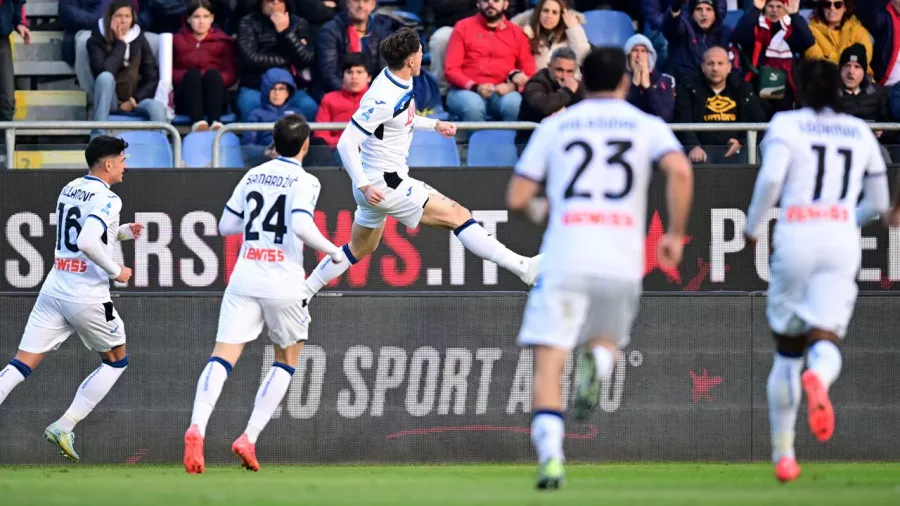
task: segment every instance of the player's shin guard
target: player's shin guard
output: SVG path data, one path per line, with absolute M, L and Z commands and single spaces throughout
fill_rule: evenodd
M 809 349 L 807 356 L 807 365 L 809 369 L 816 373 L 826 389 L 830 387 L 838 377 L 840 373 L 842 365 L 842 359 L 841 354 L 838 348 L 833 342 L 825 340 L 818 340 Z
M 478 223 L 473 218 L 455 229 L 454 233 L 467 250 L 484 259 L 490 261 L 508 270 L 521 277 L 527 273 L 528 265 L 528 259 L 511 251 L 490 234 Z
M 16 359 L 12 359 L 6 367 L 0 371 L 0 404 L 2 404 L 11 391 L 20 383 L 26 379 L 31 374 L 32 370 L 29 366 Z
M 795 458 L 794 447 L 795 427 L 802 394 L 800 376 L 803 365 L 802 353 L 792 357 L 776 352 L 768 380 L 767 387 L 769 409 L 773 463 L 777 463 L 782 457 Z
M 192 413 L 191 425 L 197 425 L 201 435 L 205 437 L 205 433 L 208 422 L 223 388 L 224 384 L 232 370 L 232 364 L 219 357 L 211 357 L 208 362 L 199 379 Z
M 564 421 L 562 413 L 558 411 L 550 410 L 536 410 L 532 417 L 531 434 L 531 439 L 537 453 L 539 462 L 543 463 L 551 459 L 555 459 L 564 460 L 563 451 L 563 441 L 565 436 Z
M 306 281 L 307 285 L 312 293 L 314 294 L 321 290 L 327 284 L 341 275 L 353 265 L 359 261 L 353 256 L 350 250 L 349 245 L 345 244 L 342 249 L 347 261 L 336 264 L 332 261 L 330 256 L 325 256 L 315 269 L 311 272 Z
M 287 364 L 274 362 L 268 374 L 261 384 L 256 396 L 254 408 L 245 431 L 251 444 L 255 444 L 259 435 L 270 420 L 282 400 L 290 385 L 295 369 Z
M 63 431 L 71 432 L 78 423 L 90 414 L 97 404 L 102 401 L 118 380 L 129 364 L 128 356 L 116 362 L 105 361 L 85 379 L 79 387 L 71 405 L 61 418 L 56 422 Z

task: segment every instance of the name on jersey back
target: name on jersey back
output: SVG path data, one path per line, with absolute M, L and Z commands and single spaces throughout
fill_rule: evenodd
M 856 126 L 836 123 L 826 123 L 814 121 L 805 121 L 800 124 L 800 130 L 804 133 L 816 135 L 824 135 L 844 137 L 855 138 L 860 138 L 861 134 L 859 130 Z
M 95 196 L 95 192 L 89 192 L 85 190 L 79 188 L 75 188 L 70 186 L 65 186 L 61 193 L 62 196 L 75 200 L 79 200 L 83 202 L 90 202 L 93 197 Z
M 631 120 L 625 119 L 605 117 L 591 118 L 579 118 L 575 117 L 567 120 L 560 125 L 560 130 L 577 129 L 611 129 L 620 130 L 622 129 L 633 130 L 637 129 L 637 123 Z
M 274 175 L 262 173 L 259 173 L 248 176 L 246 184 L 255 184 L 279 188 L 287 188 L 293 185 L 299 178 L 292 176 L 288 176 Z

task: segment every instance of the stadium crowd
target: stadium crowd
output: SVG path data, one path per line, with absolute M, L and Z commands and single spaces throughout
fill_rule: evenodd
M 372 0 L 59 0 L 59 18 L 64 27 L 63 58 L 74 67 L 78 84 L 88 95 L 94 121 L 124 114 L 156 121 L 170 121 L 175 113 L 189 117 L 192 131 L 218 130 L 225 121 L 269 122 L 294 111 L 319 121 L 348 121 L 373 78 L 386 67 L 378 51 L 381 40 L 401 26 L 417 26 L 430 64 L 413 85 L 419 114 L 462 121 L 540 121 L 580 100 L 578 64 L 590 48 L 583 11 L 615 9 L 630 15 L 637 33 L 624 44 L 633 81 L 628 100 L 634 105 L 669 122 L 692 123 L 760 122 L 795 106 L 792 70 L 798 59 L 828 59 L 840 65 L 843 84 L 841 103 L 846 112 L 878 122 L 900 120 L 900 0 L 443 0 L 382 2 L 398 9 L 411 8 L 422 18 L 380 7 Z M 0 0 L 0 121 L 12 120 L 15 109 L 10 33 L 30 37 L 23 0 Z M 693 162 L 746 162 L 745 136 L 734 132 L 706 131 L 679 134 Z M 172 33 L 171 61 L 156 55 L 161 33 Z M 242 138 L 246 145 L 265 146 L 268 136 L 250 132 Z M 334 148 L 337 133 L 317 132 L 317 143 Z M 897 135 L 879 131 L 881 143 L 892 144 Z M 526 131 L 517 137 L 518 144 L 528 140 Z

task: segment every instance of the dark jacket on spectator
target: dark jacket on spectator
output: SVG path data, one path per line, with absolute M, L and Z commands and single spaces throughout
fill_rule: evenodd
M 561 86 L 549 68 L 544 68 L 533 75 L 526 84 L 523 93 L 518 117 L 519 121 L 539 122 L 562 109 L 571 106 L 584 98 L 584 86 L 579 86 L 578 91 L 573 93 L 569 88 Z M 519 130 L 516 137 L 516 144 L 527 144 L 533 130 Z
M 305 88 L 311 78 L 310 72 L 304 75 L 303 71 L 313 68 L 315 58 L 315 52 L 307 21 L 299 16 L 291 14 L 289 27 L 279 34 L 270 19 L 260 12 L 252 12 L 241 20 L 237 39 L 241 66 L 241 87 L 260 89 L 262 76 L 268 70 L 276 67 L 290 71 L 298 87 Z M 291 3 L 287 2 L 289 12 Z
M 880 86 L 871 82 L 869 77 L 866 77 L 861 84 L 859 93 L 855 95 L 849 94 L 842 87 L 837 105 L 838 111 L 860 118 L 868 122 L 891 122 L 892 120 L 889 104 L 889 96 L 887 90 Z M 892 143 L 896 137 L 895 132 L 885 131 L 878 140 L 883 143 Z
M 644 112 L 657 116 L 667 122 L 671 122 L 674 118 L 675 104 L 675 79 L 668 74 L 652 71 L 650 75 L 650 88 L 644 89 L 632 84 L 627 97 L 627 101 Z
M 435 27 L 453 26 L 459 21 L 475 14 L 478 12 L 474 1 L 470 0 L 432 0 L 427 3 L 432 9 L 434 15 Z
M 643 20 L 646 26 L 654 30 L 661 30 L 665 17 L 669 15 L 670 6 L 675 2 L 686 3 L 686 0 L 641 0 L 643 16 Z M 716 4 L 715 8 L 718 19 L 724 19 L 727 11 L 727 4 L 726 0 L 715 0 Z
M 731 73 L 726 80 L 726 87 L 717 97 L 703 76 L 679 80 L 676 96 L 675 121 L 679 123 L 719 123 L 764 122 L 765 117 L 758 98 L 750 84 L 742 81 L 739 75 Z M 745 137 L 745 133 L 733 131 L 707 131 L 705 132 L 682 132 L 679 136 L 687 152 L 697 146 L 723 146 L 728 144 L 729 139 L 734 138 L 741 140 Z
M 321 27 L 317 40 L 317 78 L 323 92 L 335 91 L 341 88 L 343 76 L 341 65 L 344 54 L 351 53 L 350 46 L 349 32 L 352 28 L 349 21 L 345 10 Z M 387 64 L 380 55 L 379 47 L 382 41 L 399 28 L 399 23 L 391 17 L 373 13 L 368 20 L 366 35 L 360 39 L 361 49 L 371 76 L 377 76 Z
M 893 85 L 890 89 L 889 98 L 890 110 L 892 117 L 893 121 L 900 121 L 900 83 Z
M 900 40 L 895 39 L 899 35 L 896 30 L 900 24 L 900 15 L 891 12 L 893 8 L 888 0 L 857 0 L 856 15 L 863 25 L 870 33 L 874 39 L 872 61 L 871 65 L 874 72 L 876 83 L 884 84 L 900 53 Z M 895 15 L 897 20 L 895 26 Z
M 116 39 L 110 49 L 104 36 L 96 25 L 87 43 L 87 47 L 92 73 L 95 78 L 104 72 L 110 72 L 115 76 L 117 97 L 121 101 L 125 101 L 132 97 L 137 102 L 154 97 L 159 79 L 159 73 L 157 61 L 148 42 L 142 32 L 130 45 Z M 129 65 L 125 65 L 126 47 L 130 58 Z
M 17 26 L 21 24 L 28 25 L 25 13 L 25 0 L 0 0 L 0 36 L 7 37 L 14 32 Z
M 313 40 L 317 38 L 320 28 L 326 23 L 334 18 L 340 11 L 340 7 L 333 9 L 328 7 L 323 4 L 323 0 L 294 0 L 296 8 L 295 12 L 301 13 L 304 18 L 308 21 L 311 27 Z
M 98 20 L 102 18 L 108 6 L 113 0 L 59 0 L 59 18 L 65 30 L 62 43 L 62 58 L 70 65 L 74 65 L 75 57 L 75 34 L 81 30 L 92 30 L 97 26 Z M 132 0 L 135 11 L 139 12 L 137 0 Z
M 278 68 L 273 68 L 265 73 L 261 78 L 261 86 L 260 107 L 252 111 L 246 119 L 247 123 L 270 123 L 276 121 L 286 114 L 301 113 L 294 109 L 291 103 L 291 99 L 296 91 L 296 87 L 292 76 L 288 71 Z M 273 140 L 273 135 L 271 131 L 249 131 L 243 133 L 242 144 L 268 146 Z M 269 97 L 271 89 L 277 84 L 287 84 L 290 91 L 288 98 L 282 106 L 276 106 L 271 103 Z
M 762 37 L 767 34 L 768 30 L 763 30 L 759 25 L 761 11 L 755 9 L 745 13 L 741 18 L 735 28 L 732 40 L 739 45 L 744 58 L 758 68 L 763 65 L 778 63 L 765 56 L 766 47 L 760 47 L 755 50 L 756 43 L 762 45 Z M 790 21 L 790 35 L 786 36 L 784 40 L 792 53 L 802 55 L 815 43 L 815 39 L 809 28 L 807 21 L 799 14 L 789 15 Z M 772 38 L 783 29 L 780 21 L 771 24 Z M 788 78 L 793 89 L 793 83 L 792 68 L 794 59 L 788 60 L 789 68 L 784 69 L 788 74 Z M 748 73 L 752 71 L 745 69 Z
M 689 5 L 683 5 L 679 17 L 673 17 L 670 10 L 665 13 L 662 28 L 663 33 L 669 43 L 669 62 L 670 74 L 677 76 L 679 80 L 689 76 L 699 74 L 703 55 L 710 47 L 717 46 L 726 47 L 731 37 L 730 29 L 724 26 L 722 18 L 718 16 L 708 31 L 703 32 L 693 19 Z
M 181 31 L 173 36 L 173 84 L 177 87 L 187 71 L 193 68 L 197 68 L 203 71 L 215 69 L 221 73 L 226 88 L 233 86 L 237 81 L 237 52 L 235 40 L 218 28 L 214 27 L 202 41 L 197 41 L 190 28 L 185 26 Z

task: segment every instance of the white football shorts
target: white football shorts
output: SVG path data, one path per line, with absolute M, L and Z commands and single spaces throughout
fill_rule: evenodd
M 31 312 L 19 346 L 20 350 L 33 353 L 45 353 L 57 349 L 73 332 L 77 333 L 86 347 L 90 350 L 98 352 L 106 352 L 126 342 L 125 328 L 124 323 L 111 302 L 87 304 L 63 300 L 44 294 L 40 294 Z
M 358 206 L 354 216 L 354 221 L 364 227 L 374 229 L 379 227 L 385 220 L 387 216 L 391 216 L 409 228 L 415 228 L 419 223 L 423 214 L 425 204 L 430 196 L 437 191 L 423 182 L 407 176 L 394 179 L 395 188 L 391 188 L 383 178 L 374 179 L 372 185 L 385 195 L 385 200 L 374 207 L 367 202 L 363 193 L 357 188 L 353 188 L 353 194 Z
M 767 317 L 771 330 L 777 333 L 791 336 L 804 334 L 813 328 L 832 332 L 841 338 L 845 335 L 853 312 L 858 291 L 856 277 L 860 264 L 860 250 L 855 240 L 843 241 L 849 244 L 818 248 L 808 241 L 798 240 L 777 244 L 770 261 L 770 279 L 767 297 Z
M 226 291 L 221 304 L 216 342 L 242 344 L 254 341 L 261 334 L 264 324 L 268 326 L 270 339 L 275 344 L 284 349 L 308 338 L 308 329 L 311 318 L 301 299 L 272 299 L 247 296 Z
M 622 349 L 630 342 L 631 327 L 638 312 L 642 283 L 593 277 L 559 277 L 541 278 L 530 292 L 517 342 L 523 346 L 541 345 L 567 350 L 597 338 L 606 338 Z

